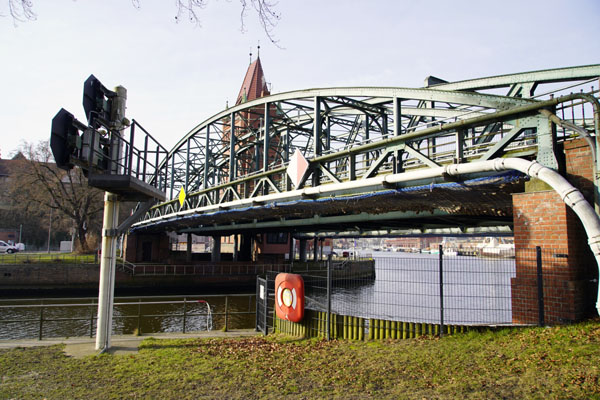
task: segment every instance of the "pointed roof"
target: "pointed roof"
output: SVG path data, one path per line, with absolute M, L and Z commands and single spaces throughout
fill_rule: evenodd
M 267 86 L 266 81 L 259 56 L 255 61 L 251 63 L 248 69 L 236 101 L 236 105 L 252 100 L 269 95 L 270 93 Z

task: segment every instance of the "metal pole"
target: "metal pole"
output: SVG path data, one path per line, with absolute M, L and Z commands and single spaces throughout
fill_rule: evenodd
M 183 311 L 183 323 L 182 332 L 185 333 L 186 333 L 186 313 L 187 309 L 186 304 L 187 306 L 186 299 L 184 296 Z
M 43 323 L 44 315 L 43 311 L 44 309 L 43 304 L 43 300 L 41 303 L 42 307 L 40 307 L 40 311 L 39 330 L 39 337 L 38 337 L 40 341 L 42 340 L 43 332 Z
M 539 326 L 544 326 L 545 324 L 544 306 L 543 283 L 542 260 L 541 246 L 536 246 L 536 253 L 537 275 L 537 284 L 538 306 L 538 322 Z
M 269 299 L 268 292 L 268 274 L 265 278 L 265 286 L 264 297 L 265 295 L 264 302 L 264 311 L 263 309 L 264 317 L 264 336 L 268 335 L 268 303 Z
M 138 310 L 137 329 L 137 334 L 138 336 L 141 335 L 141 320 L 142 316 L 141 305 L 142 300 L 140 298 L 138 301 Z
M 224 331 L 227 332 L 228 330 L 228 296 L 226 296 L 225 299 L 225 314 Z
M 93 330 L 94 312 L 94 302 L 92 299 L 92 303 L 90 309 L 90 328 L 89 335 L 91 339 L 93 336 Z
M 332 262 L 332 255 L 331 252 L 328 256 L 327 265 L 327 301 L 326 332 L 326 337 L 328 341 L 331 340 L 330 330 L 331 312 L 331 302 L 332 270 L 331 266 Z
M 259 332 L 259 308 L 260 290 L 261 286 L 260 282 L 260 278 L 257 274 L 256 287 L 256 303 L 255 324 L 255 331 Z
M 118 226 L 118 211 L 119 205 L 117 196 L 106 191 L 105 195 L 104 214 L 102 236 L 102 253 L 100 267 L 100 277 L 98 307 L 98 316 L 96 342 L 96 350 L 106 350 L 110 347 L 110 343 L 114 297 L 114 285 L 116 261 L 116 247 L 117 241 L 116 230 Z
M 440 308 L 440 331 L 439 333 L 440 337 L 443 337 L 444 327 L 444 304 L 443 300 L 444 296 L 443 291 L 443 247 L 440 243 L 439 248 L 439 286 Z
M 269 148 L 270 134 L 269 125 L 271 124 L 270 119 L 271 119 L 269 114 L 270 112 L 270 103 L 266 102 L 265 104 L 264 117 L 264 128 L 263 151 L 263 171 L 267 172 L 269 161 Z M 265 188 L 267 187 L 265 184 Z

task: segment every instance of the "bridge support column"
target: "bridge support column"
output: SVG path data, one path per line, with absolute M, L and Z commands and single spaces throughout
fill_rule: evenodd
M 295 259 L 295 240 L 290 233 L 289 238 L 289 259 L 292 263 Z
M 544 313 L 545 322 L 549 324 L 561 323 L 580 320 L 595 314 L 594 304 L 598 285 L 592 281 L 597 278 L 597 269 L 595 260 L 587 244 L 587 237 L 579 218 L 564 202 L 558 194 L 543 182 L 536 180 L 527 183 L 525 193 L 513 194 L 513 210 L 516 259 L 516 275 L 511 281 L 513 323 L 538 324 L 538 301 L 535 252 L 531 249 L 539 245 L 542 249 Z M 593 173 L 591 151 L 583 139 L 564 143 L 566 166 L 565 175 L 572 185 L 576 186 L 591 204 L 593 200 Z
M 221 260 L 221 236 L 213 236 L 213 244 L 211 257 L 211 261 L 214 262 L 220 262 Z
M 232 254 L 233 261 L 238 261 L 239 253 L 238 247 L 239 245 L 239 235 L 235 234 L 237 235 L 232 235 L 234 236 L 233 251 L 233 256 Z
M 188 263 L 192 261 L 192 235 L 191 233 L 187 233 L 186 252 L 186 262 L 188 262 Z
M 241 235 L 240 248 L 238 255 L 238 261 L 251 261 L 252 259 L 252 236 L 248 234 L 244 234 L 246 235 Z
M 307 260 L 307 240 L 305 239 L 300 239 L 299 244 L 299 261 L 302 262 L 306 262 Z
M 319 239 L 315 237 L 314 239 L 313 252 L 313 259 L 314 261 L 318 261 L 318 257 L 319 253 L 318 251 L 319 245 Z

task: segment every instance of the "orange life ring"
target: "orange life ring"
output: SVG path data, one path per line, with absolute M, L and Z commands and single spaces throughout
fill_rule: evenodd
M 304 296 L 304 284 L 303 279 L 300 275 L 285 273 L 281 273 L 276 276 L 275 283 L 275 294 L 276 298 L 275 303 L 276 315 L 281 319 L 288 320 L 294 322 L 298 322 L 302 320 L 304 315 L 304 305 L 305 301 Z

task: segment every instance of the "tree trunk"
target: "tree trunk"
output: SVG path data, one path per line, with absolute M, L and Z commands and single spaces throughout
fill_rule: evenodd
M 78 242 L 79 240 L 80 249 L 82 253 L 89 253 L 90 250 L 87 243 L 87 233 L 83 226 L 83 224 L 79 224 L 77 232 Z

